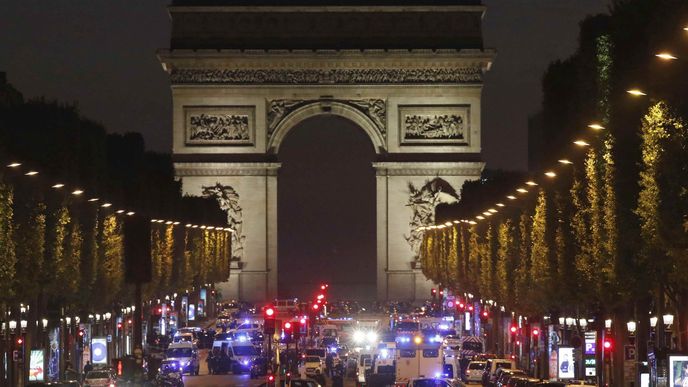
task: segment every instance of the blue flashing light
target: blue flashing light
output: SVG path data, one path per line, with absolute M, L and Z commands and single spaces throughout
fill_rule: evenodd
M 448 330 L 449 328 L 450 327 L 446 324 L 440 324 L 438 327 L 439 330 Z

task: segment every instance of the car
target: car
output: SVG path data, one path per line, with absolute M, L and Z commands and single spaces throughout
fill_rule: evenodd
M 540 379 L 536 379 L 527 377 L 516 376 L 516 377 L 511 378 L 507 384 L 508 387 L 528 387 L 532 385 L 532 383 L 536 383 L 541 381 Z
M 457 352 L 460 350 L 461 338 L 455 335 L 448 335 L 444 337 L 443 344 L 445 347 L 445 349 L 449 349 Z
M 526 375 L 524 371 L 515 369 L 509 369 L 501 368 L 497 371 L 496 384 L 495 382 L 496 387 L 506 387 L 508 381 L 515 376 L 520 377 L 525 377 Z
M 562 382 L 550 381 L 538 380 L 540 381 L 532 381 L 527 384 L 527 387 L 566 387 L 566 383 Z
M 322 387 L 318 382 L 312 379 L 304 378 L 298 379 L 292 379 L 288 387 Z M 258 386 L 261 387 L 271 387 L 275 386 L 280 387 L 287 387 L 286 380 L 281 380 L 274 383 L 263 383 Z
M 485 369 L 486 365 L 486 361 L 471 361 L 468 365 L 466 371 L 466 382 L 470 383 L 471 382 L 475 382 L 480 383 L 482 379 L 482 375 Z
M 316 356 L 306 356 L 302 362 L 302 367 L 303 371 L 302 373 L 308 376 L 312 376 L 323 373 L 323 362 L 320 357 Z
M 456 387 L 461 386 L 458 380 L 454 379 L 440 378 L 416 378 L 408 381 L 407 387 Z
M 267 357 L 258 357 L 252 361 L 251 366 L 250 372 L 250 376 L 252 379 L 261 376 L 267 375 L 269 363 Z
M 197 339 L 195 338 L 194 334 L 190 333 L 177 333 L 173 338 L 172 343 L 183 343 L 185 342 L 195 344 L 197 343 Z
M 112 374 L 106 370 L 94 370 L 87 373 L 84 379 L 83 386 L 86 387 L 95 387 L 99 386 L 110 387 L 115 386 L 116 381 Z
M 165 353 L 167 360 L 178 360 L 182 369 L 182 374 L 187 373 L 194 375 L 199 375 L 200 363 L 198 357 L 198 351 L 196 346 L 188 342 L 171 343 Z
M 497 370 L 501 368 L 510 369 L 515 369 L 515 361 L 510 359 L 487 359 L 485 369 L 483 372 L 482 377 L 482 382 L 483 386 L 488 387 L 493 387 L 495 386 Z

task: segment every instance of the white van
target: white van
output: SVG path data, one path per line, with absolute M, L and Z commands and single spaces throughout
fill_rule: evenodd
M 432 342 L 424 339 L 423 343 L 418 344 L 402 343 L 397 343 L 396 356 L 396 383 L 408 383 L 411 379 L 420 377 L 437 378 L 441 378 L 444 374 L 444 358 L 443 349 L 440 342 Z
M 252 362 L 260 355 L 260 350 L 253 345 L 250 341 L 244 340 L 240 341 L 236 340 L 214 340 L 213 345 L 212 352 L 217 353 L 223 352 L 231 359 L 231 369 L 232 373 L 237 374 L 250 371 Z
M 177 360 L 182 368 L 181 373 L 188 373 L 191 375 L 199 375 L 200 364 L 198 356 L 198 350 L 196 346 L 189 342 L 171 343 L 165 353 L 166 360 Z

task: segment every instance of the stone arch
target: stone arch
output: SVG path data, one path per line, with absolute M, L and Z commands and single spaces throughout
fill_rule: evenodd
M 373 120 L 365 114 L 354 107 L 342 102 L 336 101 L 314 101 L 304 106 L 302 106 L 290 113 L 280 121 L 269 138 L 267 146 L 268 153 L 275 154 L 279 154 L 279 149 L 283 141 L 291 130 L 306 119 L 320 115 L 335 115 L 349 120 L 364 130 L 371 141 L 376 154 L 380 154 L 386 151 L 386 146 L 385 139 L 381 131 Z

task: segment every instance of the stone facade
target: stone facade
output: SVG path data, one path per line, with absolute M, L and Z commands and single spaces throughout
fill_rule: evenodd
M 317 114 L 347 118 L 366 132 L 376 150 L 378 161 L 373 165 L 377 174 L 377 295 L 380 300 L 418 300 L 427 298 L 431 285 L 415 267 L 418 239 L 415 227 L 434 221 L 434 205 L 460 200 L 458 193 L 464 181 L 478 178 L 483 167 L 480 156 L 482 74 L 489 68 L 493 52 L 481 49 L 399 50 L 240 50 L 231 48 L 217 50 L 161 49 L 159 57 L 172 82 L 173 110 L 173 150 L 177 175 L 182 179 L 184 193 L 194 195 L 216 195 L 224 197 L 223 205 L 230 207 L 230 221 L 240 225 L 241 231 L 235 238 L 241 248 L 232 250 L 236 257 L 229 280 L 222 289 L 225 296 L 250 301 L 263 301 L 277 296 L 278 251 L 277 240 L 277 195 L 280 145 L 291 129 Z M 172 9 L 173 23 L 177 31 L 194 18 L 194 7 L 183 7 L 183 17 L 177 20 Z M 231 7 L 200 7 L 198 13 L 206 16 L 231 11 Z M 189 130 L 202 133 L 200 141 L 189 141 Z M 194 120 L 202 129 L 193 127 L 189 112 L 203 117 Z M 437 12 L 441 7 L 426 7 L 417 12 Z M 185 42 L 202 39 L 188 32 Z M 285 6 L 273 11 L 284 18 Z M 456 12 L 476 13 L 475 6 L 470 9 Z M 327 13 L 328 7 L 315 7 L 321 11 Z M 201 28 L 195 24 L 188 31 Z

